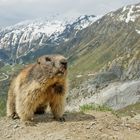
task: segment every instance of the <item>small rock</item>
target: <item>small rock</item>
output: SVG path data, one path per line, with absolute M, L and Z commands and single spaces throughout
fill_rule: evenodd
M 113 127 L 114 132 L 115 131 L 116 131 L 120 130 L 116 127 Z
M 86 136 L 86 139 L 90 139 L 90 136 Z
M 90 125 L 85 128 L 87 129 L 91 129 L 94 124 L 95 126 L 96 122 L 92 122 L 89 124 Z
M 110 136 L 109 135 L 108 140 L 118 140 L 118 136 Z
M 130 124 L 125 124 L 126 127 L 130 127 Z
M 12 125 L 13 124 L 8 124 L 7 127 L 11 127 Z
M 102 139 L 106 138 L 104 139 L 108 138 L 108 135 L 106 134 L 102 134 L 101 137 Z
M 96 122 L 93 122 L 89 125 L 93 126 L 91 125 L 96 125 Z
M 102 131 L 103 129 L 104 128 L 99 128 L 99 131 Z
M 90 129 L 91 127 L 92 126 L 87 126 L 86 129 Z
M 6 138 L 11 138 L 12 136 L 11 135 L 7 135 Z
M 20 126 L 16 124 L 16 125 L 13 126 L 14 129 L 18 128 Z
M 75 127 L 73 130 L 74 131 L 76 131 Z
M 50 137 L 54 136 L 51 134 L 46 135 L 49 137 Z

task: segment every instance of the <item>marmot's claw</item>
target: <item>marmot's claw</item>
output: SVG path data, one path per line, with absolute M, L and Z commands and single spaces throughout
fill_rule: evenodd
M 18 115 L 16 113 L 13 117 L 12 115 L 12 119 L 16 120 L 14 119 L 20 119 Z
M 61 122 L 65 122 L 65 118 L 64 117 L 60 117 L 62 118 L 59 118 L 60 123 Z
M 56 118 L 54 116 L 54 119 L 60 122 L 65 122 L 65 118 L 64 117 Z
M 14 114 L 8 116 L 8 118 L 15 120 L 15 119 L 19 119 L 19 116 L 18 115 L 14 113 Z

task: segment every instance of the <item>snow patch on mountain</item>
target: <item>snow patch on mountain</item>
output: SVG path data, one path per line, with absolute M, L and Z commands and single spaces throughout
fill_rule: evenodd
M 126 9 L 126 6 L 124 6 L 122 11 L 123 13 Z
M 67 31 L 70 32 L 74 30 L 75 30 L 76 34 L 78 31 L 83 29 L 90 25 L 98 19 L 100 18 L 93 15 L 88 16 L 86 15 L 80 17 L 75 20 L 65 20 L 67 19 L 62 20 L 50 19 L 51 20 L 47 19 L 30 20 L 18 23 L 18 24 L 1 29 L 0 34 L 0 49 L 3 49 L 8 51 L 11 52 L 11 58 L 16 60 L 17 59 L 21 57 L 26 55 L 32 51 L 32 52 L 38 49 L 43 46 L 46 46 L 46 44 L 55 43 L 53 44 L 59 45 L 60 40 L 65 42 L 69 40 L 67 37 Z M 69 28 L 71 30 L 65 30 Z M 65 34 L 66 36 L 62 36 Z
M 77 21 L 78 22 L 81 24 L 77 24 L 75 27 L 75 29 L 80 30 L 81 30 L 87 27 L 102 17 L 103 16 L 95 16 L 97 17 L 93 16 L 82 16 L 78 18 Z
M 133 21 L 134 22 L 136 17 L 131 15 L 133 14 L 133 11 L 134 13 L 133 8 L 134 6 L 132 5 L 129 10 L 128 15 L 127 13 L 127 17 L 125 21 L 127 24 L 129 21 Z
M 125 6 L 121 9 L 117 10 L 120 12 L 117 13 L 113 16 L 114 15 L 110 15 L 114 12 L 110 12 L 108 15 L 111 17 L 112 17 L 118 21 L 123 21 L 127 23 L 132 22 L 136 22 L 134 21 L 140 17 L 140 4 L 135 4 L 137 5 L 131 5 Z M 122 10 L 120 11 L 119 10 Z
M 57 32 L 61 33 L 64 29 L 65 28 L 65 24 L 63 22 L 59 21 L 56 21 L 52 22 L 47 22 L 44 26 L 40 27 L 41 26 L 36 26 L 34 29 L 34 34 L 39 33 L 44 33 L 48 35 L 49 36 L 53 34 L 53 33 L 57 33 Z
M 140 30 L 136 29 L 136 31 L 139 35 L 140 34 Z

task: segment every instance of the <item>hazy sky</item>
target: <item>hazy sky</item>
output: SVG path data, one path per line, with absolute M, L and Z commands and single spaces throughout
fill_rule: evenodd
M 58 14 L 62 16 L 63 17 L 76 17 L 78 16 L 87 14 L 102 15 L 108 12 L 129 4 L 135 3 L 139 3 L 140 1 L 140 0 L 0 0 L 0 27 L 5 26 L 12 25 L 18 22 L 25 20 L 27 20 L 39 18 L 49 17 L 49 16 Z

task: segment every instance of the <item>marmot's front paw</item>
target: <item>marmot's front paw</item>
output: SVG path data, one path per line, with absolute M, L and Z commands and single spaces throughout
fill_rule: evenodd
M 13 117 L 12 115 L 12 119 L 20 119 L 18 115 L 16 113 Z
M 65 118 L 63 117 L 55 118 L 54 116 L 54 119 L 61 122 L 65 122 Z
M 65 118 L 64 117 L 60 117 L 62 118 L 59 118 L 60 123 L 61 122 L 65 122 Z
M 15 119 L 19 119 L 19 116 L 15 113 L 12 114 L 7 117 L 14 120 Z

